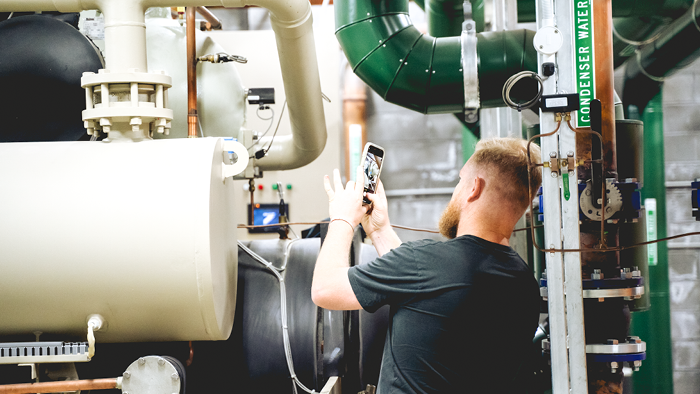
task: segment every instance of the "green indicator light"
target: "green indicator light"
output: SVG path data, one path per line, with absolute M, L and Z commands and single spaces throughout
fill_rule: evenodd
M 275 182 L 272 186 L 272 187 L 273 190 L 277 190 L 278 188 L 278 186 Z
M 562 176 L 563 180 L 563 183 L 564 197 L 567 202 L 570 198 L 569 180 L 569 176 L 567 172 L 564 172 Z
M 287 184 L 286 186 L 287 190 L 291 190 L 292 189 L 292 185 L 291 184 Z

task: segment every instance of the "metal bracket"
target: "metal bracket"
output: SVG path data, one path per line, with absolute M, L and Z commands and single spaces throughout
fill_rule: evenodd
M 475 22 L 472 17 L 472 9 L 471 2 L 467 0 L 463 4 L 464 12 L 464 21 L 462 25 L 461 40 L 461 56 L 465 99 L 464 102 L 464 108 L 465 120 L 470 123 L 475 123 L 478 119 L 478 111 L 480 107 L 478 71 L 477 39 Z

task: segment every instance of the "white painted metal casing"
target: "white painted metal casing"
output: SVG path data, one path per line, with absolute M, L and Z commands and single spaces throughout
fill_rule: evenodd
M 231 179 L 223 180 L 224 163 L 223 140 L 216 138 L 112 143 L 92 142 L 5 143 L 0 145 L 0 301 L 0 335 L 38 332 L 85 336 L 89 314 L 100 314 L 106 320 L 106 327 L 95 333 L 98 342 L 123 342 L 179 340 L 221 340 L 229 337 L 234 317 L 237 273 L 236 224 L 233 214 L 233 187 Z

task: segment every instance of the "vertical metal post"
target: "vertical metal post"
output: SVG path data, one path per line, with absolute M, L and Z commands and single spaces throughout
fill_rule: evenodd
M 546 254 L 553 388 L 553 394 L 587 394 L 586 362 L 580 253 L 569 253 L 551 252 Z M 567 198 L 561 182 L 569 182 L 569 190 L 577 190 L 577 177 L 575 172 L 564 175 L 569 169 L 563 166 L 561 175 L 554 173 L 548 168 L 543 168 L 543 194 L 545 222 L 545 248 L 566 249 L 576 249 L 580 247 L 577 192 Z M 573 6 L 569 0 L 555 0 L 555 24 L 564 38 L 564 43 L 556 55 L 556 73 L 544 81 L 544 95 L 575 91 L 573 36 Z M 569 153 L 575 153 L 575 134 L 563 123 L 557 134 L 541 139 L 543 161 L 552 158 L 566 158 Z M 553 114 L 540 112 L 540 133 L 552 132 L 557 126 Z M 539 0 L 537 6 L 538 28 L 542 27 L 543 16 Z M 545 58 L 541 53 L 538 57 L 538 66 L 541 71 Z
M 563 255 L 565 273 L 566 313 L 569 353 L 569 363 L 572 394 L 588 394 L 585 333 L 582 290 L 581 253 L 568 252 Z M 567 0 L 556 0 L 555 5 L 556 14 L 555 18 L 557 27 L 565 38 L 557 57 L 558 68 L 557 73 L 557 92 L 576 92 L 574 37 L 573 26 L 575 16 L 572 2 Z M 563 245 L 565 249 L 580 249 L 579 212 L 577 173 L 576 168 L 566 168 L 569 173 L 568 177 L 561 177 L 563 182 L 569 182 L 569 190 L 573 191 L 568 200 L 562 187 L 561 192 Z M 559 134 L 559 158 L 565 158 L 571 154 L 576 154 L 576 137 L 574 132 L 567 127 L 561 127 Z
M 547 273 L 548 301 L 548 307 L 550 330 L 552 380 L 552 389 L 554 394 L 566 394 L 570 392 L 569 367 L 564 281 L 564 273 L 563 256 L 560 252 L 545 253 Z M 562 245 L 561 218 L 561 209 L 559 179 L 554 177 L 549 168 L 543 168 L 542 181 L 545 243 L 541 246 L 547 249 L 561 249 Z M 543 161 L 547 161 L 551 154 L 556 155 L 559 150 L 558 133 L 548 137 L 541 138 L 540 143 Z M 540 134 L 549 133 L 557 127 L 553 114 L 547 114 L 540 111 Z M 556 90 L 556 74 L 543 81 L 544 94 L 555 94 Z M 536 13 L 537 13 L 538 28 L 542 27 L 542 11 L 540 1 L 537 1 Z M 542 69 L 544 58 L 542 54 L 538 54 L 538 70 Z
M 520 136 L 522 132 L 522 114 L 517 110 L 507 107 L 480 109 L 480 119 L 482 132 L 481 137 L 483 138 Z M 495 31 L 512 30 L 517 28 L 517 3 L 513 0 L 486 0 L 492 3 L 491 27 L 490 30 Z

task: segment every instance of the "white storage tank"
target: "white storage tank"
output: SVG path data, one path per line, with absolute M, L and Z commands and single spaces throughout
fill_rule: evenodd
M 226 155 L 220 138 L 206 138 L 132 142 L 61 142 L 0 144 L 0 335 L 27 334 L 37 331 L 47 333 L 85 336 L 88 315 L 101 314 L 108 326 L 95 334 L 98 342 L 118 342 L 192 340 L 222 340 L 229 336 L 233 322 L 236 295 L 237 257 L 232 179 L 223 180 L 222 172 Z

